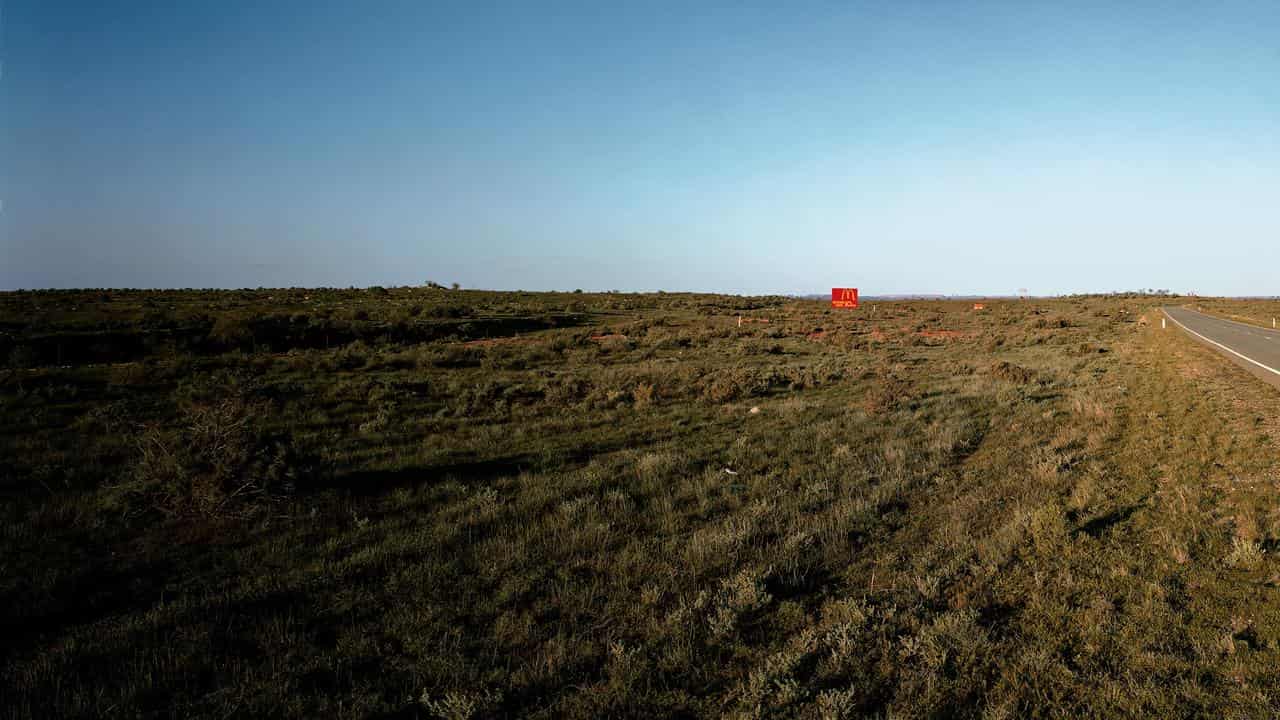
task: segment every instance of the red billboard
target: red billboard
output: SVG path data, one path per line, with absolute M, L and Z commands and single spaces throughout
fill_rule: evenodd
M 831 307 L 852 309 L 858 307 L 858 288 L 832 288 L 831 293 Z

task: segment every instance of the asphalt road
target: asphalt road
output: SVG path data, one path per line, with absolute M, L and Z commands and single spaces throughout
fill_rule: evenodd
M 1167 307 L 1162 309 L 1171 320 L 1170 327 L 1180 327 L 1194 338 L 1211 346 L 1267 382 L 1280 387 L 1280 331 L 1213 317 L 1181 307 Z

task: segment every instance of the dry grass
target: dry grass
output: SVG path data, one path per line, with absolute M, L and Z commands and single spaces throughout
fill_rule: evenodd
M 5 636 L 2 676 L 6 716 L 574 717 L 631 716 L 783 717 L 1274 716 L 1280 637 L 1276 439 L 1275 391 L 1178 333 L 1136 320 L 1154 307 L 1144 298 L 1076 298 L 1025 303 L 880 303 L 874 317 L 786 299 L 678 295 L 502 294 L 398 288 L 383 290 L 181 294 L 28 294 L 0 297 L 14 365 L 1 380 Z M 147 347 L 128 373 L 78 354 L 69 369 L 49 361 L 89 327 L 114 328 L 95 358 Z M 169 344 L 125 338 L 118 328 L 167 328 Z

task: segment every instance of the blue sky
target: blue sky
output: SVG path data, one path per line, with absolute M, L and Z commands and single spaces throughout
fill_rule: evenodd
M 485 288 L 821 292 L 834 285 L 857 285 L 865 292 L 1051 293 L 1159 287 L 1219 294 L 1280 294 L 1280 3 L 892 2 L 865 3 L 247 2 L 46 2 L 7 0 L 0 18 L 0 288 L 111 286 L 163 287 L 414 284 L 429 280 Z

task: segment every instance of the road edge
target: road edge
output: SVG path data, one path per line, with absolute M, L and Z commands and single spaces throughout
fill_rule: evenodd
M 1213 340 L 1187 327 L 1172 316 L 1165 308 L 1161 308 L 1161 313 L 1181 329 L 1192 336 L 1232 355 L 1237 363 L 1242 360 L 1250 364 L 1243 366 L 1261 379 L 1280 389 L 1280 369 L 1274 368 L 1247 356 L 1223 344 Z

